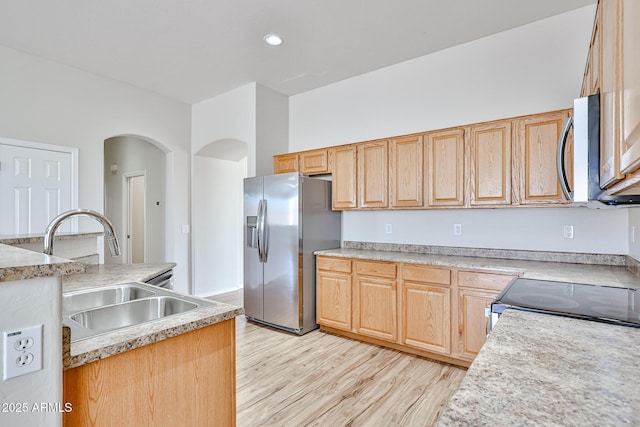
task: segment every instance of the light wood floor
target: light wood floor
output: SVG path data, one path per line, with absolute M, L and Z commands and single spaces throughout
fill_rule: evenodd
M 299 336 L 247 322 L 242 315 L 237 320 L 237 423 L 239 427 L 262 426 L 432 426 L 465 374 L 464 369 L 317 331 Z M 242 306 L 241 291 L 210 298 Z

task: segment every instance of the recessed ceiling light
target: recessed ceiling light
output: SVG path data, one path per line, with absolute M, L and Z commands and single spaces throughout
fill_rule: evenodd
M 278 46 L 282 44 L 283 40 L 279 35 L 275 34 L 269 34 L 264 37 L 265 44 L 266 43 L 271 46 Z

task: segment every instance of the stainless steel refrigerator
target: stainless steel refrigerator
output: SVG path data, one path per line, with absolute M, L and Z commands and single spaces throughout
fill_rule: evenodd
M 313 251 L 340 247 L 341 214 L 331 210 L 331 181 L 303 176 L 297 173 L 288 173 L 244 179 L 244 308 L 247 319 L 302 335 L 316 328 L 315 259 Z

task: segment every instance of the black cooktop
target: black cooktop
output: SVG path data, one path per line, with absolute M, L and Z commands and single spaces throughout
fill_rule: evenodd
M 492 304 L 492 312 L 501 314 L 507 308 L 538 312 L 636 327 L 640 328 L 640 293 L 637 289 L 540 280 L 520 278 L 513 279 Z

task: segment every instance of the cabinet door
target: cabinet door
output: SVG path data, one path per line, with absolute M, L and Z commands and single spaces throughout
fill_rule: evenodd
M 356 325 L 358 333 L 376 338 L 395 342 L 397 339 L 397 295 L 396 280 L 387 279 L 364 276 L 355 276 L 355 284 L 358 297 L 356 308 L 357 321 Z
M 391 207 L 423 207 L 423 183 L 424 179 L 423 170 L 423 137 L 420 135 L 403 138 L 392 139 L 389 146 L 390 158 L 390 176 L 389 185 L 391 203 Z
M 352 301 L 351 276 L 348 274 L 325 271 L 318 271 L 316 278 L 316 288 L 317 298 L 316 307 L 318 324 L 345 330 L 351 330 L 352 326 Z
M 409 346 L 429 351 L 445 354 L 450 354 L 451 349 L 450 342 L 451 333 L 450 322 L 450 287 L 404 282 L 402 286 L 402 343 Z
M 600 68 L 600 94 L 601 128 L 600 183 L 602 187 L 606 187 L 624 178 L 620 173 L 620 72 L 619 62 L 620 58 L 619 11 L 619 0 L 613 0 L 599 2 L 599 24 L 601 57 Z
M 330 158 L 332 177 L 332 206 L 334 210 L 353 209 L 357 207 L 357 176 L 356 172 L 357 168 L 357 151 L 355 145 L 349 145 L 336 147 L 331 149 Z
M 486 341 L 487 329 L 487 324 L 486 309 L 500 292 L 492 290 L 458 288 L 458 323 L 459 351 L 458 357 L 467 360 L 473 360 L 480 350 Z
M 427 137 L 426 148 L 427 180 L 427 191 L 428 203 L 429 207 L 444 206 L 461 206 L 465 205 L 464 194 L 464 129 L 454 129 L 446 131 L 429 133 Z
M 640 167 L 640 24 L 640 2 L 636 0 L 623 0 L 621 10 L 622 20 L 620 34 L 622 34 L 622 99 L 621 106 L 622 112 L 621 119 L 621 143 L 621 168 L 623 172 L 628 173 L 635 171 Z
M 596 15 L 590 48 L 589 61 L 589 66 L 590 70 L 589 75 L 589 89 L 587 95 L 596 94 L 600 91 L 599 75 L 600 71 L 600 61 L 601 57 L 600 46 L 600 33 L 599 16 Z
M 384 208 L 388 207 L 388 146 L 387 141 L 376 141 L 357 144 L 357 155 L 358 165 L 357 169 L 358 177 L 358 207 L 363 208 Z
M 558 142 L 564 123 L 569 116 L 568 111 L 559 112 L 533 116 L 518 120 L 517 155 L 517 160 L 514 164 L 514 174 L 518 178 L 514 180 L 519 186 L 519 200 L 520 204 L 553 203 L 567 203 L 563 195 L 557 175 L 556 161 Z
M 274 156 L 274 174 L 294 172 L 298 171 L 298 155 L 294 153 L 292 154 L 286 154 Z
M 306 152 L 299 153 L 299 169 L 302 174 L 311 175 L 329 173 L 328 160 L 328 149 L 320 149 Z
M 509 205 L 511 201 L 511 154 L 512 134 L 510 121 L 500 121 L 471 127 L 470 144 L 470 202 L 471 206 L 488 205 Z

